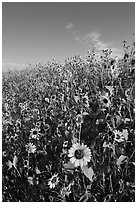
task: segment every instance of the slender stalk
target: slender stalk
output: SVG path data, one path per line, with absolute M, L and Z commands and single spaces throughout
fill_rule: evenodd
M 110 185 L 111 193 L 113 193 L 113 187 L 112 182 L 111 173 L 109 177 L 110 181 Z
M 81 124 L 80 124 L 79 137 L 79 143 L 80 145 L 80 141 L 81 131 Z
M 17 168 L 14 166 L 14 167 L 21 178 L 21 175 Z
M 29 155 L 29 151 L 28 154 L 28 168 L 29 166 L 29 157 L 30 159 Z M 27 177 L 29 172 L 29 167 L 27 170 Z

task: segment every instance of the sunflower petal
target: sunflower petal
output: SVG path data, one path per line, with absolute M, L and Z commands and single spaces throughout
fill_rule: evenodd
M 68 157 L 73 157 L 74 155 L 73 151 L 72 153 L 70 153 L 69 152 Z
M 79 160 L 77 160 L 76 159 L 75 164 L 76 167 L 79 166 Z
M 73 163 L 75 163 L 76 159 L 77 158 L 73 157 L 69 160 Z

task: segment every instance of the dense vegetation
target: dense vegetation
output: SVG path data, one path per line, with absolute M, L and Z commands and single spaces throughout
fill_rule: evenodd
M 3 73 L 2 102 L 2 152 L 3 156 L 2 161 L 2 175 L 3 201 L 16 202 L 43 202 L 56 202 L 60 201 L 65 202 L 77 201 L 84 202 L 105 202 L 109 201 L 113 202 L 131 202 L 135 201 L 135 114 L 135 59 L 134 42 L 132 48 L 128 47 L 124 40 L 124 47 L 125 53 L 122 60 L 111 58 L 111 50 L 103 50 L 99 60 L 97 60 L 95 50 L 89 52 L 85 59 L 80 56 L 74 57 L 65 61 L 65 64 L 60 64 L 54 60 L 42 66 L 41 64 L 22 70 L 10 71 Z

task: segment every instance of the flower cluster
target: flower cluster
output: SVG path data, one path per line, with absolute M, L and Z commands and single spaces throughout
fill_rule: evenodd
M 124 40 L 124 47 L 125 53 L 122 59 L 112 58 L 110 50 L 104 50 L 100 58 L 96 57 L 95 49 L 85 57 L 77 56 L 66 60 L 63 65 L 54 60 L 44 65 L 41 64 L 22 70 L 3 72 L 2 91 L 2 162 L 3 202 L 72 202 L 76 201 L 87 202 L 133 202 L 135 194 L 135 157 L 134 153 L 135 145 L 135 96 L 135 56 L 134 47 L 129 49 Z

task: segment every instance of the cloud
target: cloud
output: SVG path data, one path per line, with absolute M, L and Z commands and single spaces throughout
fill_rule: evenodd
M 113 57 L 115 56 L 122 57 L 122 50 L 116 47 L 115 47 L 113 42 L 105 42 L 102 40 L 101 39 L 101 34 L 98 32 L 95 31 L 91 32 L 87 34 L 84 36 L 83 37 L 82 41 L 89 44 L 94 47 L 96 47 L 97 52 L 100 53 L 102 53 L 100 52 L 104 49 L 111 49 L 112 51 L 112 52 L 111 56 Z
M 110 42 L 104 42 L 101 38 L 101 33 L 97 32 L 98 31 L 93 31 L 84 35 L 79 33 L 80 32 L 77 32 L 76 28 L 75 30 L 74 24 L 70 23 L 66 26 L 66 28 L 71 34 L 75 40 L 79 42 L 79 43 L 83 45 L 86 44 L 90 45 L 90 47 L 95 48 L 96 48 L 96 54 L 102 54 L 102 50 L 105 49 L 111 49 L 112 51 L 111 57 L 112 55 L 112 57 L 119 56 L 117 57 L 122 57 L 123 54 L 121 49 L 118 48 L 114 46 L 114 43 L 109 41 Z
M 73 28 L 74 26 L 74 24 L 70 23 L 66 25 L 66 29 L 69 30 Z
M 79 36 L 74 37 L 75 40 L 80 41 L 81 40 Z
M 104 43 L 100 38 L 101 34 L 95 31 L 94 31 L 90 33 L 89 33 L 83 37 L 83 40 L 87 43 L 93 44 L 92 45 L 97 47 L 98 50 L 101 50 L 109 47 L 109 43 Z

